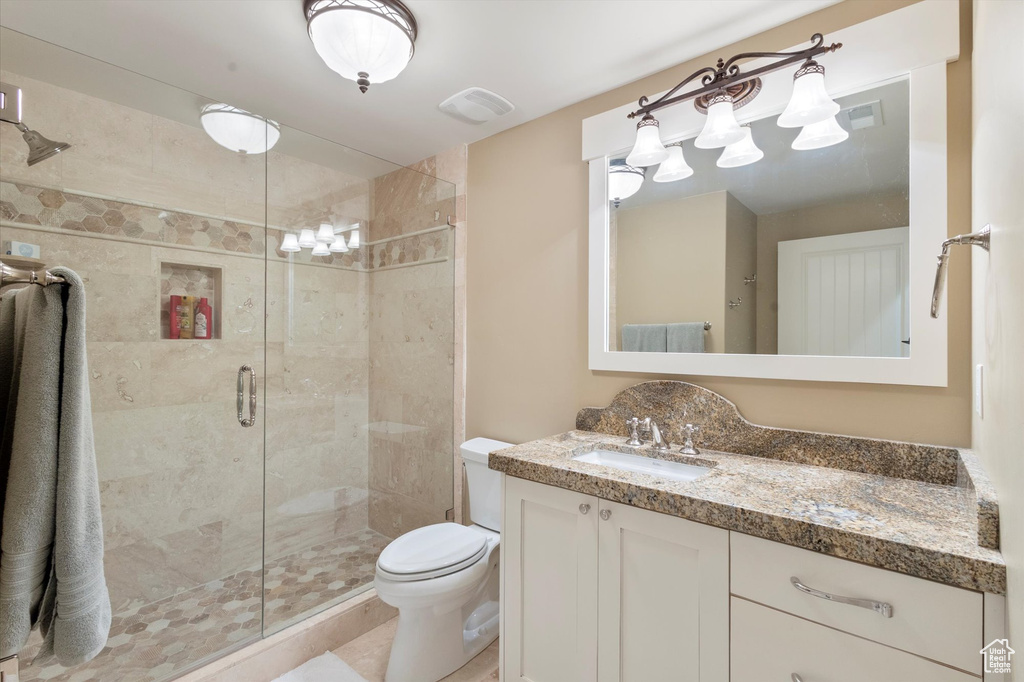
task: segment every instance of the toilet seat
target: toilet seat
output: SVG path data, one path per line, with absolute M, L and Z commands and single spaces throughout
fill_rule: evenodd
M 477 562 L 487 553 L 487 536 L 469 527 L 449 522 L 422 527 L 405 534 L 388 545 L 378 558 L 377 569 L 389 580 L 397 582 L 416 581 L 444 576 L 460 571 Z

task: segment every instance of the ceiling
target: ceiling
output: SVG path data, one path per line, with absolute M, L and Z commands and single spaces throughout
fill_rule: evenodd
M 776 213 L 858 197 L 901 193 L 909 197 L 909 81 L 903 79 L 836 99 L 842 108 L 836 119 L 851 136 L 841 143 L 817 150 L 795 151 L 789 146 L 801 130 L 780 128 L 774 115 L 751 122 L 753 141 L 766 154 L 760 161 L 743 167 L 722 169 L 715 165 L 722 149 L 696 149 L 691 138 L 682 144 L 684 156 L 695 172 L 690 178 L 668 183 L 655 183 L 652 179 L 657 167 L 648 168 L 644 183 L 637 193 L 621 202 L 621 210 L 645 205 L 726 190 L 757 215 Z M 879 101 L 882 124 L 853 130 L 847 114 L 849 108 Z
M 830 5 L 836 0 L 405 0 L 420 24 L 415 57 L 396 80 L 372 86 L 367 94 L 328 69 L 316 54 L 307 35 L 300 0 L 0 0 L 0 25 L 196 93 L 253 111 L 293 127 L 401 164 L 409 164 L 460 143 L 473 142 Z M 449 96 L 472 85 L 487 88 L 511 100 L 517 109 L 507 116 L 476 127 L 440 114 L 436 106 Z

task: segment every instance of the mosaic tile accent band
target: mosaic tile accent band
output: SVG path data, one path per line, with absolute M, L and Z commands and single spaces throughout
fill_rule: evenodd
M 21 656 L 21 682 L 111 682 L 118 680 L 137 682 L 158 682 L 175 678 L 184 670 L 240 644 L 260 638 L 264 629 L 268 632 L 279 630 L 331 605 L 373 581 L 377 557 L 390 540 L 368 528 L 345 536 L 330 544 L 322 544 L 284 558 L 268 561 L 264 569 L 245 570 L 164 599 L 114 614 L 106 648 L 92 661 L 69 669 L 55 663 L 30 664 L 42 642 L 37 631 Z M 265 627 L 260 617 L 266 599 Z
M 0 182 L 0 218 L 27 226 L 33 225 L 74 233 L 92 233 L 124 240 L 184 246 L 262 256 L 267 250 L 265 239 L 270 241 L 271 257 L 362 270 L 381 269 L 451 258 L 449 230 L 442 230 L 366 244 L 363 248 L 347 252 L 314 257 L 307 251 L 291 254 L 278 249 L 286 229 L 253 225 L 247 223 L 78 194 L 20 183 Z

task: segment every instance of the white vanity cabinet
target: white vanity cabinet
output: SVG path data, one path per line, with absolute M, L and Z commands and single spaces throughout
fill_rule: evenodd
M 502 538 L 503 680 L 539 682 L 629 682 L 634 681 L 727 682 L 729 675 L 729 554 L 728 531 L 544 485 L 506 476 Z

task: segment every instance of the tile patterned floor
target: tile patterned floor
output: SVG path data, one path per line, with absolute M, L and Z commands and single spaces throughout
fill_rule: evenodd
M 377 556 L 390 540 L 371 530 L 363 530 L 340 538 L 335 543 L 318 545 L 299 553 L 266 563 L 264 589 L 260 569 L 243 571 L 153 603 L 115 614 L 106 648 L 90 663 L 68 669 L 58 664 L 26 665 L 39 649 L 40 641 L 36 632 L 22 656 L 22 682 L 153 682 L 172 679 L 180 672 L 222 652 L 259 638 L 263 629 L 261 614 L 264 598 L 266 602 L 266 629 L 268 633 L 279 630 L 368 587 L 372 583 Z
M 397 622 L 395 618 L 337 649 L 333 652 L 369 682 L 383 682 Z M 498 663 L 498 640 L 494 641 L 490 646 L 461 668 L 445 678 L 440 682 L 495 682 L 499 680 Z

